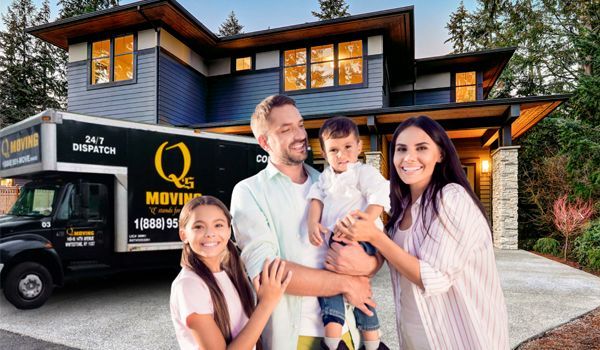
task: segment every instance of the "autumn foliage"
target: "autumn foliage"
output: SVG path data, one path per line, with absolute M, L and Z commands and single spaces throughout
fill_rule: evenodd
M 569 248 L 569 240 L 579 234 L 584 226 L 589 220 L 594 212 L 593 203 L 590 201 L 582 201 L 581 199 L 577 199 L 574 201 L 569 201 L 567 195 L 563 195 L 555 201 L 553 207 L 554 223 L 559 232 L 562 234 L 565 239 L 564 252 L 564 259 L 566 259 Z

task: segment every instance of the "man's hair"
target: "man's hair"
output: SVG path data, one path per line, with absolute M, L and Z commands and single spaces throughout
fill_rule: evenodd
M 327 139 L 331 139 L 344 138 L 352 134 L 358 139 L 359 137 L 359 131 L 357 125 L 349 118 L 340 116 L 338 117 L 334 117 L 325 121 L 325 122 L 321 127 L 319 131 L 319 139 L 323 152 L 325 152 L 325 148 L 324 141 Z
M 252 131 L 256 139 L 265 134 L 268 129 L 268 126 L 270 114 L 273 108 L 288 105 L 296 106 L 295 101 L 291 98 L 285 95 L 272 95 L 267 97 L 259 103 L 256 107 L 254 112 L 251 117 L 251 123 L 250 123 Z

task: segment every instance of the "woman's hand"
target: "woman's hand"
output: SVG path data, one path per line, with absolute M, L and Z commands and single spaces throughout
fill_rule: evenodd
M 334 231 L 334 236 L 335 240 L 342 240 L 344 239 L 352 241 L 372 242 L 379 234 L 384 234 L 375 225 L 374 220 L 370 218 L 368 214 L 358 210 L 354 210 L 341 220 L 337 222 Z
M 259 304 L 260 303 L 266 303 L 274 307 L 279 302 L 291 280 L 292 276 L 292 271 L 287 272 L 284 280 L 285 266 L 285 262 L 276 257 L 270 265 L 268 260 L 265 260 L 260 277 L 260 283 L 258 277 L 253 280 L 254 287 L 256 291 Z

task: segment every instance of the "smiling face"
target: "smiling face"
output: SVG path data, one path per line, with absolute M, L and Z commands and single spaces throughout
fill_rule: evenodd
M 427 186 L 431 180 L 435 167 L 436 163 L 441 162 L 442 157 L 439 148 L 429 135 L 421 129 L 414 126 L 408 127 L 399 134 L 394 145 L 395 149 L 393 160 L 394 166 L 401 180 L 411 188 L 412 193 L 414 189 L 420 194 Z
M 308 139 L 303 119 L 296 107 L 292 105 L 283 105 L 272 109 L 269 116 L 268 130 L 265 136 L 259 136 L 259 143 L 269 154 L 274 162 L 278 164 L 291 165 L 296 165 L 301 164 L 308 157 Z
M 223 210 L 215 205 L 199 205 L 191 211 L 189 219 L 185 226 L 180 228 L 180 236 L 181 240 L 189 244 L 192 251 L 214 272 L 220 271 L 220 265 L 222 257 L 226 254 L 227 244 L 231 234 L 230 226 Z
M 347 136 L 340 138 L 328 138 L 323 140 L 327 161 L 336 173 L 341 173 L 346 171 L 349 163 L 355 163 L 358 161 L 358 157 L 362 148 L 361 141 L 352 133 Z

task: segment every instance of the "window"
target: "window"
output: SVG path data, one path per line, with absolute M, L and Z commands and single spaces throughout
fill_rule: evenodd
M 455 102 L 468 102 L 476 100 L 476 72 L 472 71 L 473 72 L 463 72 L 455 74 L 455 83 L 456 87 L 455 94 Z
M 252 68 L 252 57 L 250 56 L 248 57 L 236 58 L 235 63 L 235 71 L 244 71 L 251 70 Z
M 347 42 L 338 44 L 339 50 L 338 58 L 339 66 L 339 85 L 359 84 L 363 82 L 363 62 L 362 53 L 363 55 L 362 40 Z
M 91 46 L 91 83 L 92 85 L 131 80 L 134 78 L 134 35 L 130 35 L 122 36 L 104 40 L 93 42 Z
M 311 64 L 311 88 L 317 88 L 333 86 L 334 80 L 334 45 L 323 45 L 319 46 L 311 47 L 311 54 L 310 58 Z
M 291 91 L 307 89 L 317 89 L 336 86 L 346 86 L 364 83 L 363 74 L 363 40 L 354 40 L 356 41 L 343 42 L 336 45 L 332 44 L 313 46 L 309 49 L 303 48 L 289 50 L 285 50 L 283 56 L 284 67 L 283 76 L 284 83 L 283 87 L 285 91 Z M 310 71 L 310 75 L 306 74 Z

